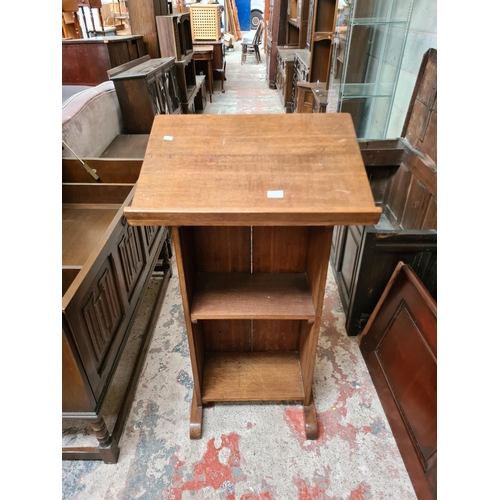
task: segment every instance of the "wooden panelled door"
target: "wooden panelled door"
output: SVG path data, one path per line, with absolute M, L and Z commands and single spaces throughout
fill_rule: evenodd
M 382 404 L 417 496 L 419 500 L 435 499 L 437 494 L 437 304 L 409 265 L 399 262 L 381 298 L 360 337 L 360 348 Z

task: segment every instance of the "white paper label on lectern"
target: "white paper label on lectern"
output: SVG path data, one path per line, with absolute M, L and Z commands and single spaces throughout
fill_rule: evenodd
M 284 194 L 283 190 L 272 190 L 268 191 L 267 192 L 267 198 L 283 198 Z

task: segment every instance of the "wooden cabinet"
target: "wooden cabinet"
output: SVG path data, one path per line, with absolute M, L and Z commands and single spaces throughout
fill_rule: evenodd
M 196 113 L 195 99 L 198 93 L 202 91 L 202 81 L 196 77 L 196 68 L 194 58 L 193 43 L 191 30 L 190 13 L 178 13 L 175 14 L 156 17 L 158 32 L 158 39 L 160 47 L 160 54 L 162 58 L 174 57 L 177 77 L 177 81 L 182 108 L 182 113 Z
M 419 500 L 435 500 L 437 496 L 437 304 L 410 266 L 400 262 L 395 269 L 360 338 L 360 349 L 380 399 L 416 494 Z
M 147 55 L 144 44 L 142 35 L 133 35 L 129 36 L 112 36 L 81 39 L 62 40 L 62 85 L 87 85 L 94 86 L 108 80 L 108 70 Z
M 276 86 L 282 103 L 285 108 L 287 113 L 293 112 L 294 105 L 292 92 L 293 84 L 293 77 L 295 53 L 294 49 L 287 49 L 283 47 L 278 47 L 277 54 L 277 71 Z
M 287 11 L 288 5 L 287 0 L 269 0 L 269 20 L 267 21 L 266 44 L 266 74 L 269 87 L 276 88 L 277 68 L 277 56 L 278 46 L 285 45 L 286 39 Z
M 87 419 L 95 431 L 99 446 L 90 450 L 74 448 L 63 450 L 63 458 L 83 458 L 102 459 L 109 463 L 116 463 L 118 456 L 118 441 L 127 414 L 123 406 L 111 435 L 101 413 L 109 385 L 120 361 L 133 321 L 147 284 L 166 241 L 167 229 L 163 227 L 130 227 L 123 215 L 123 210 L 132 200 L 134 190 L 129 165 L 122 169 L 114 160 L 100 160 L 101 183 L 81 183 L 81 168 L 70 162 L 63 171 L 62 202 L 62 419 Z M 140 369 L 141 353 L 136 358 L 137 370 L 131 372 L 130 378 Z M 145 336 L 142 349 L 151 337 L 151 330 Z M 123 181 L 119 183 L 113 182 L 113 178 Z
M 337 13 L 337 0 L 314 0 L 313 17 L 311 21 L 310 58 L 310 71 L 309 80 L 311 83 L 318 82 L 329 82 L 330 70 L 332 55 L 332 45 L 335 28 Z
M 294 112 L 299 113 L 313 113 L 316 101 L 321 100 L 319 97 L 315 97 L 314 92 L 321 92 L 321 96 L 326 95 L 326 83 L 310 83 L 310 66 L 309 68 L 310 53 L 305 49 L 295 51 L 293 88 L 292 91 L 294 107 Z M 316 103 L 317 111 L 320 109 L 320 105 Z
M 125 129 L 128 134 L 149 134 L 155 116 L 159 114 L 176 114 L 182 111 L 174 57 L 155 59 L 150 59 L 149 55 L 145 57 L 109 71 L 109 77 L 114 83 L 123 116 Z
M 384 210 L 379 223 L 373 226 L 355 226 L 336 227 L 333 234 L 331 262 L 346 315 L 346 330 L 349 335 L 359 335 L 380 297 L 393 270 L 399 261 L 410 265 L 431 295 L 437 300 L 437 165 L 436 146 L 437 96 L 436 86 L 437 52 L 432 48 L 424 57 L 401 138 L 397 140 L 359 141 L 375 202 Z
M 160 57 L 164 58 L 169 57 L 175 57 L 176 61 L 181 61 L 193 52 L 193 43 L 191 31 L 190 14 L 187 12 L 161 16 L 156 16 L 156 21 L 158 36 L 158 41 L 160 49 Z
M 337 0 L 311 0 L 302 5 L 302 13 L 308 6 L 309 10 L 306 35 L 305 26 L 300 27 L 300 37 L 296 52 L 294 87 L 298 85 L 293 91 L 294 112 L 312 112 L 314 101 L 314 96 L 311 89 L 316 88 L 328 90 L 332 52 L 332 44 L 337 12 Z M 289 20 L 288 24 L 292 27 L 294 23 Z M 295 0 L 289 0 L 291 6 Z
M 303 405 L 306 438 L 317 439 L 318 427 L 312 391 L 315 361 L 333 227 L 337 224 L 374 224 L 382 212 L 374 203 L 350 115 L 333 114 L 273 114 L 262 120 L 260 115 L 206 115 L 202 124 L 192 115 L 156 116 L 145 157 L 132 205 L 124 209 L 130 225 L 171 225 L 181 290 L 194 382 L 190 421 L 190 438 L 201 438 L 203 404 L 224 401 L 298 401 Z M 252 166 L 233 159 L 243 151 L 254 159 Z M 176 130 L 175 141 L 165 150 L 163 136 Z M 247 140 L 258 128 L 260 138 L 258 142 Z M 276 129 L 288 131 L 276 142 Z M 304 129 L 310 133 L 304 141 Z
M 287 18 L 287 22 L 286 45 L 289 47 L 295 47 L 301 49 L 305 48 L 307 37 L 309 13 L 309 0 L 288 0 Z
M 328 92 L 323 88 L 312 88 L 313 100 L 313 104 L 312 113 L 325 113 L 328 103 Z

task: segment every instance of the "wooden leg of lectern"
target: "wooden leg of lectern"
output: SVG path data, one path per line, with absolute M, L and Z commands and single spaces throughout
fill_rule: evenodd
M 203 410 L 203 406 L 198 406 L 196 403 L 196 399 L 193 394 L 190 417 L 190 439 L 200 439 L 202 436 L 202 424 Z
M 311 396 L 310 402 L 309 406 L 303 406 L 304 414 L 305 430 L 306 438 L 309 440 L 316 440 L 318 437 L 318 427 L 316 411 L 315 404 L 312 395 Z

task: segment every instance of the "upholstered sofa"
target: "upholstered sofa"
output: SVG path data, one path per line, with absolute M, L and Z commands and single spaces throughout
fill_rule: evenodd
M 62 103 L 62 157 L 74 158 L 72 151 L 81 158 L 98 158 L 102 157 L 125 158 L 143 158 L 149 136 L 148 134 L 126 134 L 122 114 L 113 81 L 106 81 L 94 87 L 90 87 L 71 95 Z M 65 88 L 62 96 L 71 94 L 71 89 Z

